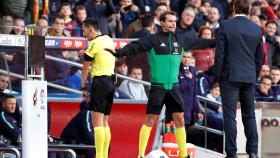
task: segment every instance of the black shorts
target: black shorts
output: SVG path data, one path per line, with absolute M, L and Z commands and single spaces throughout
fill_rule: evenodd
M 165 104 L 168 109 L 171 113 L 178 112 L 184 112 L 183 99 L 181 93 L 179 89 L 179 85 L 174 85 L 172 89 L 170 90 L 165 90 L 163 86 L 158 85 L 154 85 L 152 84 L 150 91 L 147 108 L 146 113 L 147 114 L 160 114 L 161 111 L 164 104 Z
M 114 94 L 115 89 L 113 81 L 111 76 L 95 76 L 92 80 L 90 92 L 90 97 L 89 110 L 92 111 L 103 113 L 104 115 L 108 115 L 111 113 L 113 100 Z

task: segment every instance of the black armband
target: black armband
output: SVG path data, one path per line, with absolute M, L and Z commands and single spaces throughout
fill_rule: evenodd
M 84 60 L 87 61 L 93 61 L 94 58 L 89 56 L 90 55 L 84 54 Z

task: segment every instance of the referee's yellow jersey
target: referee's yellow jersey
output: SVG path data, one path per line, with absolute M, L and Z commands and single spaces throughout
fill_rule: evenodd
M 115 62 L 115 58 L 110 52 L 103 50 L 106 48 L 114 50 L 114 43 L 112 38 L 106 35 L 102 35 L 98 36 L 93 40 L 90 41 L 88 47 L 86 51 L 86 54 L 93 59 L 91 66 L 91 77 L 98 76 L 104 76 L 102 75 L 111 76 L 114 72 Z

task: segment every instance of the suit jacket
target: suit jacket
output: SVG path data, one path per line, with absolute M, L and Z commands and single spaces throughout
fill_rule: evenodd
M 263 63 L 263 59 L 264 57 L 262 41 L 261 27 L 252 22 L 244 16 L 237 16 L 232 19 L 222 22 L 220 26 L 216 31 L 216 49 L 214 70 L 215 78 L 219 81 L 239 82 L 246 83 L 255 83 L 260 69 Z

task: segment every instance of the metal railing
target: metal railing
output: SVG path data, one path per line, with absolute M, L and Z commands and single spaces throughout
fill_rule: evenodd
M 0 152 L 4 151 L 3 155 L 1 155 L 0 154 L 1 158 L 5 158 L 4 155 L 5 153 L 10 152 L 14 153 L 16 157 L 16 158 L 20 158 L 20 154 L 19 150 L 13 147 L 0 147 Z
M 206 133 L 210 132 L 215 134 L 220 135 L 223 137 L 223 152 L 224 150 L 225 145 L 224 138 L 224 131 L 216 130 L 218 129 L 209 128 L 207 123 L 208 121 L 207 116 L 208 106 L 209 104 L 213 106 L 221 107 L 222 106 L 221 102 L 218 102 L 210 100 L 208 98 L 201 96 L 197 96 L 197 97 L 200 102 L 204 102 L 203 106 L 205 111 L 204 114 L 204 122 L 205 122 L 204 126 L 200 125 L 196 123 L 195 126 L 196 128 L 204 130 L 204 139 L 205 141 L 204 148 L 206 148 L 207 150 L 208 146 L 208 134 Z
M 58 89 L 73 93 L 80 94 L 81 94 L 81 91 L 79 91 L 75 89 L 70 88 L 56 84 L 48 82 L 47 83 L 47 84 L 49 87 L 58 88 Z M 6 72 L 8 71 L 2 70 L 0 68 L 0 73 L 7 74 L 8 74 L 13 77 L 19 78 L 20 79 L 24 79 L 24 77 L 25 76 L 21 75 L 14 73 L 9 72 L 11 73 Z
M 68 149 L 54 148 L 50 148 L 49 147 L 48 152 L 65 152 L 70 153 L 71 157 L 72 158 L 76 158 L 76 154 L 72 149 Z
M 95 150 L 95 146 L 93 145 L 77 144 L 79 145 L 73 144 L 65 144 L 49 143 L 48 146 L 48 152 L 65 152 L 70 153 L 70 154 L 72 158 L 76 158 L 76 154 L 74 150 L 76 149 L 80 149 L 84 150 L 93 149 Z M 22 150 L 21 146 L 8 146 L 10 145 L 4 147 L 0 147 L 0 152 L 2 151 L 6 151 L 10 153 L 9 151 L 10 151 L 16 155 L 16 158 L 20 158 L 21 155 L 19 151 Z M 0 158 L 2 158 L 1 156 Z

